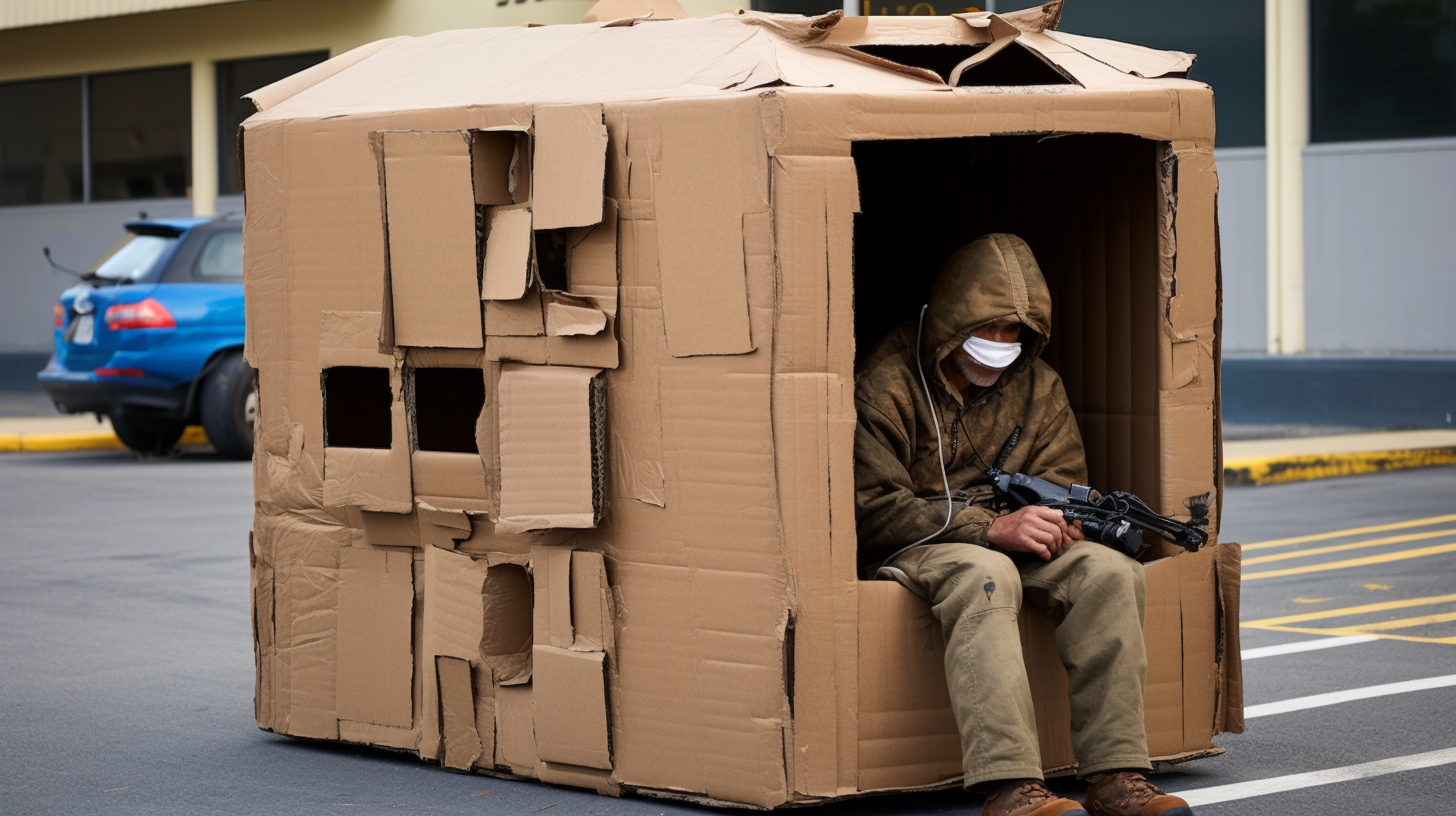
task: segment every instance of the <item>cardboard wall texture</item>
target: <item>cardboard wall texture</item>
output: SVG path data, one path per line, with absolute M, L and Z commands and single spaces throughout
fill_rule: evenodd
M 259 726 L 272 732 L 401 748 L 453 769 L 513 774 L 615 794 L 628 790 L 769 808 L 878 791 L 958 784 L 960 753 L 941 664 L 942 639 L 925 605 L 896 585 L 857 580 L 853 491 L 854 355 L 914 312 L 943 258 L 959 245 L 990 230 L 1021 233 L 1040 257 L 1058 305 L 1049 360 L 1062 372 L 1081 425 L 1095 487 L 1136 491 L 1162 511 L 1182 514 L 1187 497 L 1211 493 L 1217 542 L 1219 304 L 1211 91 L 1184 78 L 1189 56 L 1056 33 L 1056 3 L 1026 12 L 929 18 L 809 18 L 752 14 L 457 32 L 391 40 L 255 94 L 260 111 L 244 125 L 249 355 L 262 380 L 252 555 Z M 1237 544 L 1213 543 L 1196 553 L 1158 551 L 1147 565 L 1148 729 L 1154 756 L 1171 761 L 1216 753 L 1215 734 L 1241 730 Z M 1065 686 L 1049 618 L 1028 609 L 1022 622 L 1047 770 L 1073 769 Z

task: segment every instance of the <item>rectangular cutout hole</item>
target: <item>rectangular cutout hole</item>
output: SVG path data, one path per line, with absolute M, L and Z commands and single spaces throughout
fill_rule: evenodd
M 389 449 L 392 443 L 391 407 L 393 400 L 390 384 L 390 371 L 384 368 L 344 366 L 324 369 L 322 378 L 324 417 L 324 445 L 330 447 Z
M 481 644 L 481 653 L 487 656 L 506 656 L 530 652 L 533 639 L 533 604 L 531 578 L 523 566 L 512 564 L 500 564 L 489 567 L 483 590 L 485 617 L 484 635 Z
M 474 368 L 418 368 L 412 370 L 413 417 L 415 425 L 416 449 L 423 451 L 479 453 L 475 435 L 477 420 L 484 406 L 485 392 L 482 370 Z
M 563 229 L 555 230 L 539 230 L 534 232 L 536 267 L 544 290 L 568 291 L 567 263 L 569 230 Z

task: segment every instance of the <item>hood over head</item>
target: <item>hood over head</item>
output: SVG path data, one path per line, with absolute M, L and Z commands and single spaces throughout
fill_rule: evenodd
M 933 364 L 932 369 L 944 387 L 958 398 L 959 394 L 943 373 L 941 364 L 973 331 L 1002 318 L 1014 318 L 1026 327 L 1022 335 L 1022 354 L 999 378 L 996 387 L 1031 364 L 1042 352 L 1050 338 L 1051 298 L 1045 280 L 1029 246 L 1017 236 L 1004 233 L 992 233 L 977 239 L 957 250 L 944 264 L 932 288 L 926 317 L 924 350 Z

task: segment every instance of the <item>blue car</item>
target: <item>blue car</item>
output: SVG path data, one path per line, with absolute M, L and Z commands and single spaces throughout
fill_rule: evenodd
M 242 223 L 236 218 L 145 219 L 125 224 L 126 234 L 79 282 L 64 292 L 55 307 L 54 356 L 37 377 L 61 413 L 91 412 L 108 416 L 119 439 L 130 449 L 151 455 L 170 452 L 188 425 L 201 423 L 217 453 L 230 458 L 251 458 L 257 409 L 256 372 L 243 360 L 244 319 Z

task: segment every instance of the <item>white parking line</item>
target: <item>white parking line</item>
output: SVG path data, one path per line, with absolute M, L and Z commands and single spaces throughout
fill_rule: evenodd
M 1456 686 L 1456 675 L 1442 676 L 1320 694 L 1246 707 L 1243 718 L 1247 719 L 1343 703 L 1350 701 L 1444 687 Z
M 1456 763 L 1456 748 L 1447 749 L 1344 767 L 1218 786 L 1173 792 L 1194 807 L 1373 777 L 1405 771 Z
M 1354 636 L 1333 637 L 1287 643 L 1273 646 L 1261 647 L 1242 650 L 1241 657 L 1244 661 L 1265 657 L 1311 651 L 1370 642 L 1380 640 L 1377 636 L 1358 635 Z

